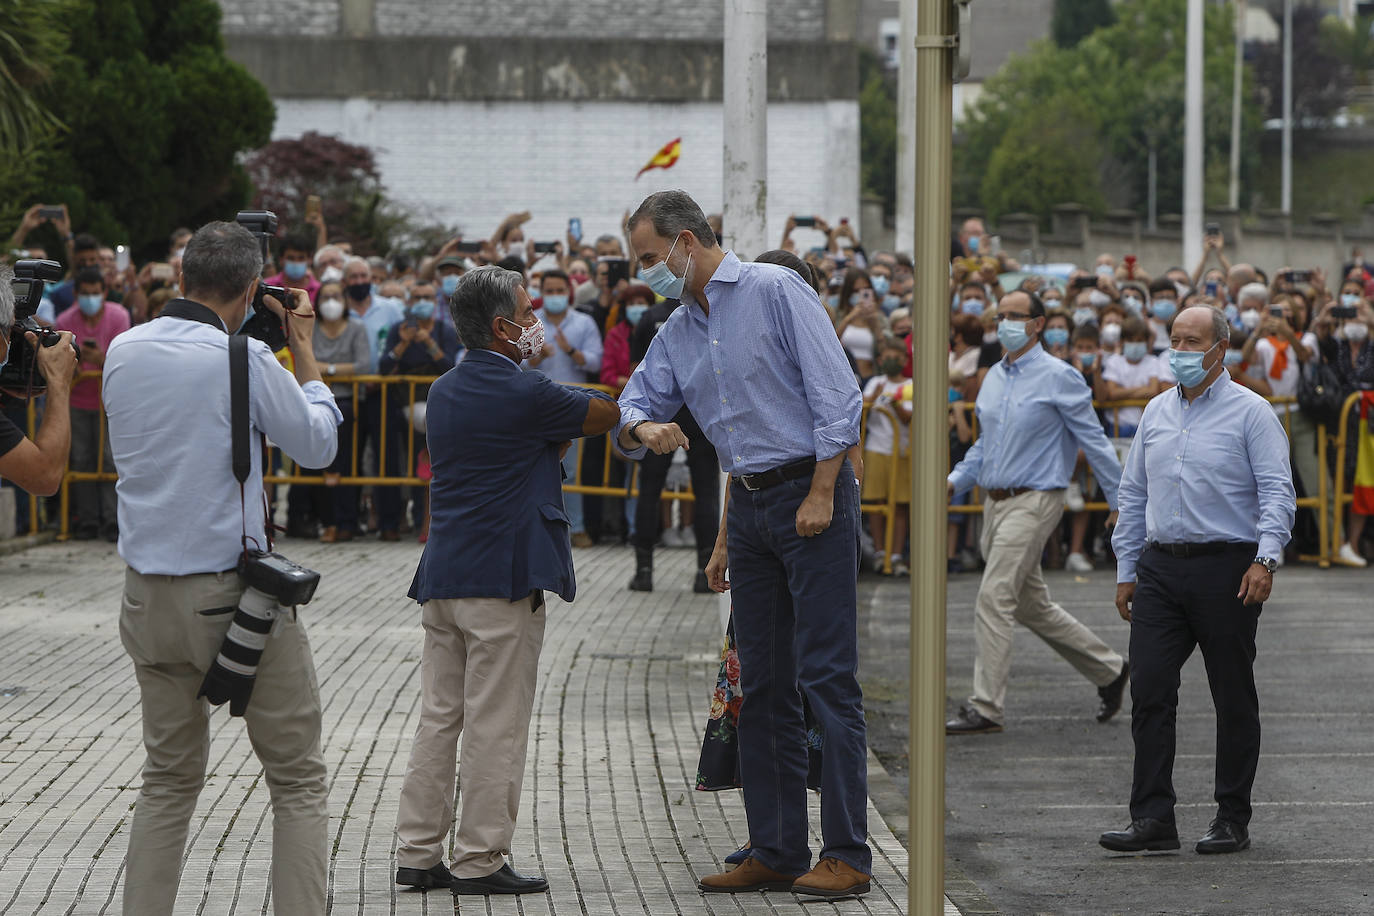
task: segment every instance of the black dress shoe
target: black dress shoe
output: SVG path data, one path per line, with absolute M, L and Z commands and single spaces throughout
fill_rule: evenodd
M 946 721 L 946 735 L 980 734 L 1002 732 L 1004 726 L 983 716 L 975 710 L 967 707 L 961 707 L 957 715 L 953 719 Z
M 1176 825 L 1153 818 L 1140 818 L 1132 821 L 1130 827 L 1123 831 L 1113 831 L 1100 834 L 1099 843 L 1105 849 L 1120 852 L 1134 852 L 1175 850 L 1180 848 Z
M 451 891 L 456 895 L 507 895 L 533 893 L 541 893 L 548 890 L 549 884 L 543 876 L 527 876 L 516 873 L 509 864 L 505 864 L 496 872 L 488 876 L 477 878 L 452 878 Z
M 1120 675 L 1107 686 L 1098 688 L 1098 692 L 1101 702 L 1096 718 L 1099 723 L 1104 723 L 1113 717 L 1121 708 L 1123 692 L 1129 681 L 1129 662 L 1124 660 Z
M 703 571 L 699 571 L 695 575 L 693 586 L 694 593 L 699 594 L 708 594 L 712 593 L 707 574 Z
M 412 867 L 398 867 L 396 877 L 396 884 L 423 890 L 434 888 L 451 888 L 453 877 L 446 866 L 442 862 L 426 870 Z
M 1218 818 L 1212 822 L 1208 832 L 1196 845 L 1196 852 L 1200 854 L 1215 854 L 1236 852 L 1249 848 L 1250 842 L 1247 827 L 1230 821 Z

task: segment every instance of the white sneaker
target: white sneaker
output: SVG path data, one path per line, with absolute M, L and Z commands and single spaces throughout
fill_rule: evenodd
M 1068 485 L 1065 492 L 1065 505 L 1069 511 L 1076 512 L 1084 511 L 1085 503 L 1083 493 L 1080 485 L 1077 480 L 1073 480 Z
M 686 548 L 696 549 L 697 543 L 693 529 L 689 528 L 678 529 L 678 534 L 679 546 Z
M 663 531 L 661 538 L 661 543 L 664 548 L 677 548 L 683 546 L 679 531 L 679 529 L 670 526 Z
M 885 551 L 881 550 L 875 550 L 873 557 L 873 571 L 882 574 L 884 565 L 886 557 Z
M 1066 569 L 1075 572 L 1088 572 L 1094 569 L 1092 562 L 1084 554 L 1075 552 L 1068 555 L 1066 562 Z
M 1352 548 L 1348 541 L 1340 547 L 1335 561 L 1344 565 L 1360 568 L 1367 567 L 1367 561 Z
M 908 576 L 910 572 L 908 564 L 901 555 L 894 555 L 892 561 L 892 574 L 895 576 Z

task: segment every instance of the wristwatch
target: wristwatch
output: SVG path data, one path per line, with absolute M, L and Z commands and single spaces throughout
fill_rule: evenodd
M 1274 574 L 1279 566 L 1278 560 L 1269 557 L 1257 556 L 1251 563 L 1263 566 L 1271 575 Z
M 642 419 L 633 423 L 627 427 L 626 431 L 629 437 L 635 442 L 641 445 L 644 444 L 638 435 L 637 431 L 640 426 L 649 421 Z

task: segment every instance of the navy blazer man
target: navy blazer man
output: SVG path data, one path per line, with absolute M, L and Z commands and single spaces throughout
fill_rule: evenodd
M 398 810 L 397 883 L 421 888 L 446 887 L 460 894 L 543 892 L 548 884 L 542 877 L 516 874 L 507 861 L 517 817 L 536 674 L 545 623 L 544 590 L 571 601 L 575 591 L 568 518 L 564 508 L 560 459 L 573 438 L 606 434 L 619 420 L 619 408 L 606 394 L 557 384 L 536 370 L 522 371 L 520 362 L 543 349 L 541 328 L 519 274 L 492 266 L 468 272 L 449 300 L 454 324 L 468 352 L 462 361 L 433 384 L 428 395 L 427 434 L 433 472 L 429 538 L 409 593 L 423 607 L 422 708 Z M 442 859 L 454 813 L 457 743 L 461 734 L 463 795 L 451 869 Z

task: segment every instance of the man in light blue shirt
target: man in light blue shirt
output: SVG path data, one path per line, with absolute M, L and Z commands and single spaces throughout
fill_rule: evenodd
M 1118 851 L 1179 849 L 1172 775 L 1180 671 L 1196 645 L 1201 647 L 1217 716 L 1215 796 L 1218 815 L 1196 847 L 1198 853 L 1227 853 L 1249 848 L 1250 792 L 1257 769 L 1260 741 L 1259 709 L 1253 671 L 1257 623 L 1293 524 L 1296 510 L 1287 438 L 1268 401 L 1232 380 L 1223 363 L 1229 344 L 1229 325 L 1223 312 L 1203 305 L 1183 310 L 1172 323 L 1170 361 L 1180 386 L 1153 399 L 1145 410 L 1120 483 L 1119 523 L 1112 541 L 1118 560 L 1117 609 L 1131 624 L 1132 735 L 1136 746 L 1129 829 L 1102 834 L 1100 845 Z
M 947 735 L 1002 732 L 1005 696 L 1010 669 L 1014 622 L 1022 622 L 1099 688 L 1098 722 L 1108 721 L 1118 710 L 1128 677 L 1126 662 L 1089 629 L 1052 600 L 1041 571 L 1040 558 L 1045 542 L 1062 517 L 1064 492 L 1081 447 L 1111 507 L 1115 508 L 1120 465 L 1092 408 L 1091 391 L 1073 366 L 1046 353 L 1038 340 L 1046 322 L 1044 306 L 1034 293 L 1019 290 L 1004 297 L 998 307 L 998 336 L 1007 355 L 990 369 L 975 401 L 980 437 L 947 478 L 951 498 L 977 485 L 986 493 L 981 548 L 986 565 L 976 604 L 974 686 L 969 702 L 946 725 Z
M 661 327 L 622 393 L 618 444 L 632 459 L 693 446 L 671 420 L 684 405 L 693 413 L 732 479 L 727 516 L 706 573 L 714 591 L 733 586 L 735 625 L 745 703 L 739 717 L 739 764 L 749 828 L 750 856 L 736 870 L 701 878 L 702 891 L 731 893 L 783 888 L 824 897 L 866 893 L 870 888 L 871 852 L 866 843 L 866 736 L 857 671 L 856 585 L 858 556 L 858 491 L 845 451 L 859 440 L 860 393 L 829 318 L 815 292 L 790 268 L 746 262 L 720 248 L 701 208 L 683 191 L 652 194 L 627 222 L 644 281 L 660 295 L 684 302 Z M 823 848 L 811 871 L 806 808 L 807 747 L 799 687 L 824 729 L 821 813 Z

